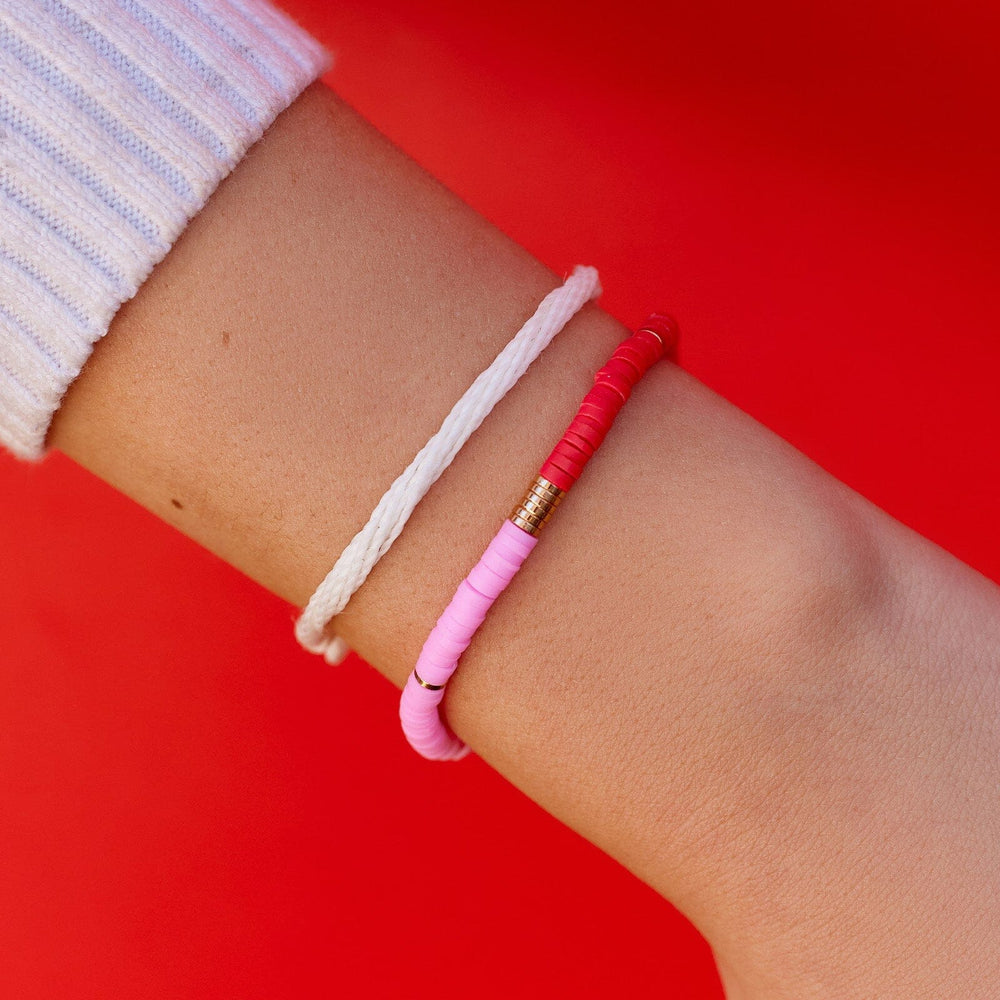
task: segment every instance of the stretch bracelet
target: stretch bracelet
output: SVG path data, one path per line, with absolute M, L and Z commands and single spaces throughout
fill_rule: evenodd
M 677 325 L 671 317 L 653 313 L 638 331 L 618 345 L 610 360 L 596 373 L 592 389 L 588 392 L 571 424 L 522 498 L 504 522 L 475 567 L 460 584 L 457 591 L 431 631 L 402 692 L 399 711 L 403 731 L 412 748 L 430 760 L 459 760 L 470 750 L 442 722 L 439 706 L 460 658 L 497 597 L 505 589 L 537 543 L 539 532 L 579 477 L 591 456 L 597 450 L 635 384 L 656 361 L 675 352 L 678 338 Z

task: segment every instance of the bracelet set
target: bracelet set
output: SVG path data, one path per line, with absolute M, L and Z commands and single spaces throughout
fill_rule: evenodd
M 440 709 L 447 683 L 487 613 L 537 543 L 540 532 L 595 453 L 635 385 L 656 361 L 675 354 L 678 336 L 674 320 L 654 312 L 638 330 L 619 344 L 607 363 L 595 374 L 594 383 L 567 429 L 472 571 L 468 574 L 430 632 L 400 697 L 400 716 L 403 732 L 414 751 L 431 760 L 459 760 L 470 750 L 442 721 Z M 430 441 L 384 495 L 365 528 L 357 534 L 313 596 L 296 625 L 296 635 L 306 648 L 324 655 L 330 663 L 340 662 L 348 651 L 341 639 L 327 635 L 328 621 L 343 608 L 402 529 L 413 509 L 497 402 L 584 303 L 600 295 L 596 270 L 578 266 L 564 284 L 550 293 L 490 367 L 477 378 Z

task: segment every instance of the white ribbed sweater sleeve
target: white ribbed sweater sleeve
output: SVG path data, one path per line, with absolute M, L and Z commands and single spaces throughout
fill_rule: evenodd
M 187 224 L 268 125 L 330 64 L 329 53 L 285 15 L 264 0 L 0 0 L 0 443 L 20 457 L 36 460 L 44 455 L 46 432 L 63 396 L 122 303 L 132 297 Z

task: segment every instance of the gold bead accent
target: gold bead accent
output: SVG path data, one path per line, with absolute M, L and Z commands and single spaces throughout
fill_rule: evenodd
M 565 496 L 566 492 L 539 474 L 535 479 L 519 503 L 515 506 L 508 519 L 531 535 L 537 535 L 542 527 L 549 519 L 554 510 Z
M 662 337 L 658 332 L 647 327 L 643 327 L 635 332 L 647 332 L 654 336 L 662 344 L 660 345 L 666 346 L 665 342 Z
M 424 681 L 414 669 L 413 673 L 414 677 L 421 686 L 429 690 L 434 691 L 442 690 L 445 685 L 435 685 Z

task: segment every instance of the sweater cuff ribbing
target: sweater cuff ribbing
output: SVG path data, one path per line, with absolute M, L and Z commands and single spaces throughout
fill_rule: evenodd
M 265 0 L 0 0 L 0 442 L 20 457 L 33 460 L 43 457 L 47 430 L 63 396 L 122 303 L 131 298 L 217 186 L 282 110 L 330 65 L 330 56 L 313 38 Z

